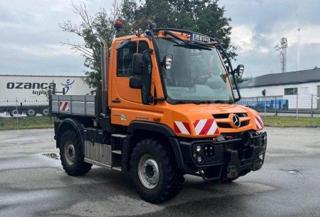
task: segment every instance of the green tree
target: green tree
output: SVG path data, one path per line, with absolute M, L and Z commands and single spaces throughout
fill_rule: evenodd
M 166 27 L 186 29 L 205 34 L 218 39 L 231 58 L 236 58 L 235 47 L 231 46 L 231 42 L 230 37 L 231 33 L 230 18 L 226 18 L 224 14 L 225 12 L 224 7 L 219 7 L 218 0 L 146 0 L 144 4 L 141 4 L 138 8 L 136 1 L 132 0 L 125 0 L 123 5 L 126 6 L 121 14 L 126 21 L 129 20 L 130 26 L 125 30 L 128 32 L 133 32 L 138 29 L 145 29 L 149 21 L 152 21 L 156 23 L 158 27 Z M 131 5 L 131 10 L 127 10 L 128 6 L 126 5 Z M 137 22 L 134 24 L 131 23 Z
M 113 26 L 114 20 L 119 18 L 124 20 L 124 27 L 119 35 L 131 34 L 137 31 L 142 31 L 146 29 L 148 23 L 151 21 L 156 23 L 158 27 L 167 27 L 186 29 L 194 31 L 211 36 L 219 40 L 222 45 L 227 51 L 230 57 L 234 58 L 236 56 L 235 49 L 231 44 L 230 38 L 231 30 L 230 24 L 231 19 L 224 16 L 225 9 L 218 6 L 218 0 L 139 0 L 139 2 L 132 0 L 123 0 L 118 8 L 115 3 L 111 13 L 108 13 L 103 9 L 93 17 L 89 16 L 85 6 L 75 7 L 75 13 L 79 15 L 81 19 L 81 24 L 75 25 L 69 21 L 62 25 L 62 29 L 68 32 L 75 33 L 84 40 L 84 45 L 72 44 L 72 48 L 80 52 L 85 58 L 85 65 L 88 69 L 86 73 L 88 83 L 93 87 L 99 87 L 101 78 L 100 61 L 100 45 L 97 39 L 99 37 L 104 39 L 110 45 L 114 31 Z
M 75 34 L 83 39 L 84 44 L 76 44 L 64 43 L 70 45 L 72 49 L 80 53 L 84 58 L 84 65 L 87 69 L 86 73 L 86 80 L 89 85 L 94 88 L 101 88 L 101 44 L 99 39 L 103 39 L 109 45 L 111 44 L 113 35 L 114 33 L 113 22 L 116 12 L 114 11 L 110 14 L 105 10 L 103 9 L 100 11 L 93 17 L 89 15 L 85 5 L 81 5 L 79 6 L 74 6 L 74 11 L 81 19 L 81 23 L 77 25 L 72 23 L 71 21 L 67 21 L 61 25 L 62 30 L 68 32 Z M 114 16 L 110 15 L 113 14 Z

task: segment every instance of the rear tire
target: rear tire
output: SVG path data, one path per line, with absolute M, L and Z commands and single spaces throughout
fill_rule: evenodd
M 9 112 L 9 113 L 11 117 L 15 117 L 19 115 L 19 111 L 16 109 L 14 109 Z
M 68 175 L 73 176 L 80 176 L 85 174 L 91 170 L 92 164 L 86 163 L 83 158 L 81 154 L 81 141 L 79 137 L 74 131 L 70 130 L 64 132 L 61 137 L 60 140 L 60 146 L 59 144 L 61 163 L 63 168 Z
M 41 113 L 42 113 L 43 116 L 49 116 L 49 109 L 48 108 L 44 108 Z
M 178 194 L 182 188 L 184 180 L 183 175 L 178 169 L 173 159 L 168 152 L 161 143 L 156 140 L 152 139 L 146 139 L 137 143 L 131 155 L 130 166 L 130 171 L 132 179 L 137 191 L 141 198 L 148 202 L 155 203 L 160 203 L 164 201 L 168 200 L 172 198 Z
M 27 109 L 26 114 L 28 117 L 34 117 L 36 115 L 36 111 L 33 109 Z

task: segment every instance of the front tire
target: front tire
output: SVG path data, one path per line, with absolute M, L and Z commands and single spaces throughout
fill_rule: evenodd
M 150 139 L 146 139 L 137 143 L 131 155 L 130 166 L 130 170 L 132 179 L 137 191 L 141 198 L 148 202 L 155 203 L 160 203 L 164 201 L 168 200 L 172 198 L 178 194 L 182 188 L 182 185 L 184 181 L 183 175 L 178 169 L 173 159 L 168 152 L 161 143 L 156 140 Z
M 66 173 L 71 176 L 80 176 L 85 174 L 91 170 L 92 164 L 86 163 L 81 155 L 81 141 L 75 132 L 71 130 L 68 130 L 62 134 L 60 141 L 60 153 L 61 163 Z

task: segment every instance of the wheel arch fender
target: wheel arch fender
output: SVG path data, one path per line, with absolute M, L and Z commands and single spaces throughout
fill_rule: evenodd
M 173 155 L 179 169 L 183 171 L 185 170 L 183 158 L 179 142 L 174 133 L 169 127 L 163 124 L 159 123 L 150 122 L 144 121 L 133 121 L 128 127 L 128 131 L 129 135 L 124 143 L 123 152 L 125 154 L 123 157 L 124 161 L 123 162 L 123 166 L 126 170 L 130 169 L 128 163 L 130 159 L 130 154 L 137 140 L 137 136 L 144 132 L 149 137 L 157 136 L 157 138 L 163 138 L 169 142 L 169 148 L 173 151 Z M 142 138 L 144 137 L 139 137 Z
M 82 144 L 83 144 L 83 134 L 82 136 L 83 127 L 79 122 L 73 119 L 67 118 L 60 122 L 55 122 L 54 126 L 56 143 L 56 147 L 59 148 L 60 140 L 61 137 L 63 133 L 64 132 L 68 130 L 73 130 L 79 137 Z M 83 146 L 81 149 L 81 150 L 83 154 Z

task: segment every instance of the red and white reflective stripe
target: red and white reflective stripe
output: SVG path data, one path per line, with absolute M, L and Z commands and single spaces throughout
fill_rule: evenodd
M 69 106 L 70 102 L 68 101 L 61 101 L 59 105 L 59 107 L 60 111 L 64 112 L 68 112 L 70 107 Z
M 264 124 L 262 118 L 258 115 L 257 117 L 256 115 L 255 122 L 258 129 L 263 129 L 264 128 Z
M 212 119 L 200 119 L 202 120 L 198 120 L 194 123 L 195 131 L 196 135 L 214 135 L 218 133 L 218 127 L 216 122 Z
M 185 122 L 179 121 L 175 121 L 174 124 L 174 128 L 175 132 L 179 134 L 183 134 L 190 135 L 190 131 L 189 124 Z

